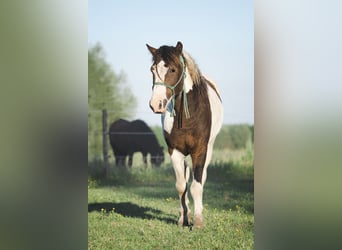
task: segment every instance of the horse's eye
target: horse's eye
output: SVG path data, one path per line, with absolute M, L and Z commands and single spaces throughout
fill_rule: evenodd
M 173 74 L 175 71 L 175 70 L 176 69 L 172 68 L 170 69 Z
M 168 67 L 168 64 L 164 64 L 164 67 Z

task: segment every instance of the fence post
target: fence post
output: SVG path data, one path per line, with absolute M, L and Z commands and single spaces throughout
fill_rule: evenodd
M 103 138 L 103 166 L 105 174 L 106 179 L 107 178 L 109 174 L 109 164 L 108 157 L 109 159 L 108 150 L 107 137 L 108 133 L 107 118 L 107 110 L 103 108 L 102 112 Z

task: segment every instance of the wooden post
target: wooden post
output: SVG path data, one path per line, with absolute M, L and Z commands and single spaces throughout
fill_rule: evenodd
M 108 141 L 107 137 L 108 133 L 107 118 L 107 111 L 108 110 L 104 109 L 102 111 L 102 116 L 103 134 L 103 166 L 106 179 L 107 178 L 109 174 L 109 163 L 108 158 L 109 160 L 108 150 L 108 146 L 107 141 Z

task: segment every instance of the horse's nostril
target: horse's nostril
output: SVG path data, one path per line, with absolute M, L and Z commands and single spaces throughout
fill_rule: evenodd
M 163 101 L 163 107 L 166 107 L 167 101 L 165 98 Z
M 158 106 L 159 110 L 162 109 L 162 103 L 163 102 L 159 101 L 159 105 Z

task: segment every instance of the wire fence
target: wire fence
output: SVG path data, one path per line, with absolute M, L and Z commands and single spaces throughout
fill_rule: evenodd
M 154 133 L 152 132 L 118 132 L 102 131 L 88 131 L 88 133 L 100 134 L 113 135 L 154 135 Z

